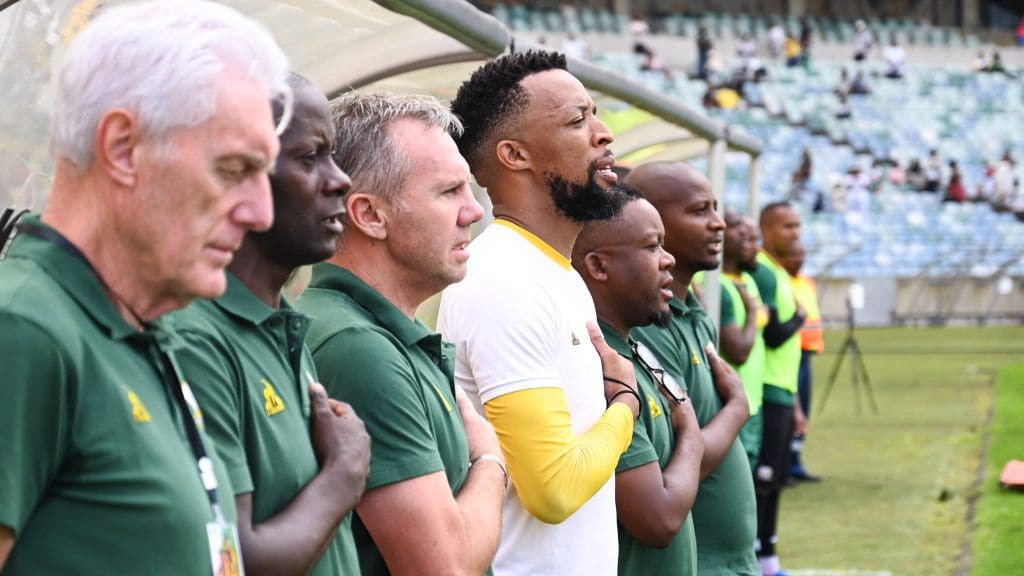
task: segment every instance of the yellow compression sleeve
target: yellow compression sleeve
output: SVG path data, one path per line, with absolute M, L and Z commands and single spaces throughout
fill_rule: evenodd
M 593 427 L 581 436 L 574 434 L 564 392 L 559 388 L 548 387 L 523 390 L 503 395 L 486 403 L 485 411 L 496 432 L 506 459 L 509 471 L 521 502 L 532 515 L 547 524 L 558 524 L 569 518 L 605 484 L 613 474 L 619 458 L 631 443 L 634 421 L 631 410 L 623 403 L 613 403 Z

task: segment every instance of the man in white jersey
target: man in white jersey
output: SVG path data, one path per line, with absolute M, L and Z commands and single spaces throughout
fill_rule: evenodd
M 514 486 L 504 502 L 502 538 L 493 566 L 496 575 L 616 574 L 618 552 L 613 471 L 629 443 L 640 407 L 632 365 L 608 347 L 596 325 L 595 307 L 584 282 L 570 265 L 572 246 L 585 221 L 608 219 L 620 213 L 626 197 L 615 188 L 614 157 L 608 149 L 613 136 L 595 114 L 596 108 L 583 85 L 567 71 L 564 56 L 554 53 L 532 52 L 508 55 L 483 65 L 460 89 L 451 106 L 464 123 L 464 134 L 455 138 L 478 183 L 488 189 L 496 220 L 468 247 L 472 255 L 466 279 L 444 290 L 437 329 L 457 348 L 456 379 L 492 423 L 498 435 Z

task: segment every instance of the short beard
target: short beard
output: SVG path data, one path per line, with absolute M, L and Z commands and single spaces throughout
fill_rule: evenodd
M 739 269 L 743 272 L 752 273 L 757 269 L 758 263 L 756 259 L 751 261 L 747 262 L 740 261 L 738 265 Z
M 670 326 L 673 318 L 671 310 L 667 311 L 656 311 L 652 313 L 649 319 L 651 324 L 660 328 L 666 328 Z
M 557 211 L 574 222 L 579 223 L 612 219 L 620 214 L 628 198 L 617 188 L 604 189 L 595 181 L 596 167 L 593 162 L 589 169 L 588 181 L 583 184 L 571 183 L 561 176 L 548 173 L 545 176 L 550 195 Z

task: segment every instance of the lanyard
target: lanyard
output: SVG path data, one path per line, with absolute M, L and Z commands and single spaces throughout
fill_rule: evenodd
M 186 381 L 182 378 L 175 359 L 164 347 L 158 334 L 150 333 L 147 327 L 146 335 L 152 336 L 155 352 L 152 345 L 149 350 L 162 369 L 158 370 L 165 385 L 171 391 L 182 417 L 190 447 L 194 457 L 202 486 L 206 492 L 216 521 L 223 522 L 224 518 L 218 501 L 217 490 L 218 484 L 212 460 L 209 456 L 199 428 L 202 424 L 202 416 L 194 396 Z M 62 235 L 51 228 L 19 222 L 16 226 L 18 232 L 54 243 L 82 261 L 95 275 L 102 285 L 103 280 L 82 252 Z

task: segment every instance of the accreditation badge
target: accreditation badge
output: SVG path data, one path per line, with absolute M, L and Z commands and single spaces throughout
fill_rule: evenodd
M 244 570 L 240 555 L 240 548 L 236 526 L 221 519 L 206 524 L 207 530 L 212 567 L 212 575 L 217 576 L 244 576 Z

